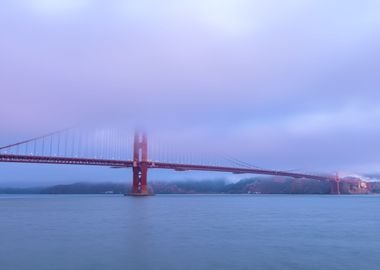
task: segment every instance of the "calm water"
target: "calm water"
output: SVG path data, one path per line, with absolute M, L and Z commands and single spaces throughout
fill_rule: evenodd
M 34 195 L 26 196 L 0 196 L 0 270 L 7 270 L 110 269 L 114 270 L 139 269 L 250 269 L 322 269 L 337 270 L 380 269 L 380 196 L 339 196 L 213 195 L 173 195 L 138 198 L 119 196 Z

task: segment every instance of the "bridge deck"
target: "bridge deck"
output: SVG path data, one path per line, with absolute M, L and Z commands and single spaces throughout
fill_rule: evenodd
M 304 178 L 322 181 L 331 181 L 336 180 L 334 176 L 327 175 L 327 176 L 297 173 L 282 171 L 251 168 L 228 167 L 220 166 L 186 164 L 184 164 L 148 161 L 142 161 L 141 164 L 145 164 L 149 169 L 170 169 L 180 171 L 205 171 L 226 172 L 238 174 L 254 174 L 265 175 L 280 176 L 298 178 Z M 107 166 L 117 168 L 130 168 L 134 165 L 132 160 L 120 160 L 104 159 L 82 158 L 54 157 L 40 156 L 24 155 L 0 154 L 0 162 L 29 163 L 54 164 L 79 165 Z
M 47 156 L 18 155 L 8 154 L 0 154 L 0 162 L 26 163 L 54 164 L 78 165 L 89 165 L 98 166 L 121 167 L 132 167 L 133 162 L 129 160 L 119 160 L 84 158 L 75 158 Z

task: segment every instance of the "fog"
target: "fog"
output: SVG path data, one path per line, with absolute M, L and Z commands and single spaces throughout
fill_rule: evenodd
M 287 0 L 283 1 L 229 0 L 156 1 L 24 0 L 5 0 L 0 3 L 0 105 L 0 145 L 23 139 L 76 124 L 108 125 L 132 130 L 136 126 L 143 126 L 153 136 L 168 138 L 182 145 L 183 152 L 195 147 L 210 149 L 217 148 L 260 166 L 270 168 L 349 173 L 379 173 L 380 95 L 378 88 L 380 81 L 380 3 L 374 0 L 361 1 Z M 38 166 L 33 171 L 47 181 L 53 177 L 68 180 L 87 173 L 90 179 L 103 178 L 89 167 L 81 174 L 75 169 Z M 1 164 L 0 181 L 27 180 L 20 172 L 30 166 Z M 103 174 L 115 178 L 115 172 L 108 171 Z

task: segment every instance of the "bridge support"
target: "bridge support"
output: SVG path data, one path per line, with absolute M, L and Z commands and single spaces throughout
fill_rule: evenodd
M 338 174 L 337 173 L 335 179 L 330 181 L 331 191 L 330 190 L 331 194 L 333 194 L 337 195 L 341 194 L 340 189 L 340 179 Z
M 134 140 L 133 171 L 133 182 L 131 192 L 129 195 L 136 196 L 141 196 L 154 195 L 149 192 L 147 182 L 148 165 L 147 164 L 148 158 L 147 137 L 146 133 L 136 132 L 134 136 Z

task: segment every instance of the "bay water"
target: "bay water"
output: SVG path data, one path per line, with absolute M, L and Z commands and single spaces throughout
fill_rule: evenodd
M 313 195 L 159 195 L 148 197 L 127 197 L 120 195 L 0 195 L 0 270 L 60 270 L 77 269 L 96 270 L 104 269 L 121 270 L 160 269 L 164 270 L 185 269 L 261 269 L 286 270 L 290 269 L 369 270 L 380 270 L 380 196 L 374 195 L 347 196 Z

